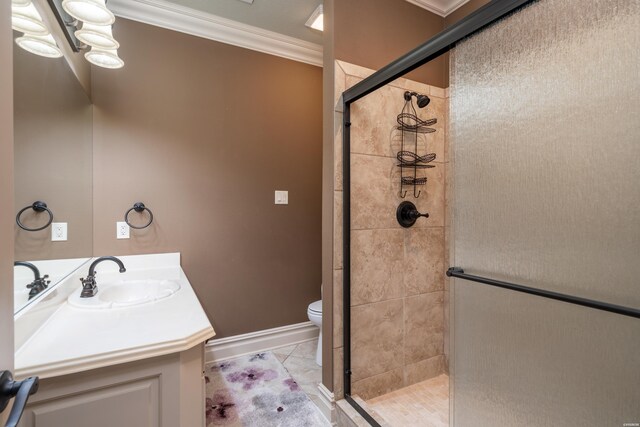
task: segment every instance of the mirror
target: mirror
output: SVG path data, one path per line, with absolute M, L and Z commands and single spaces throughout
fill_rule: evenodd
M 14 149 L 15 215 L 22 210 L 19 221 L 28 231 L 15 224 L 15 261 L 23 263 L 14 267 L 14 313 L 18 312 L 30 302 L 53 289 L 57 283 L 85 262 L 92 252 L 92 104 L 64 57 L 60 58 L 46 58 L 28 52 L 14 44 Z M 34 205 L 34 202 L 44 202 L 47 206 Z M 14 39 L 22 34 L 14 32 Z M 49 226 L 50 213 L 53 218 Z

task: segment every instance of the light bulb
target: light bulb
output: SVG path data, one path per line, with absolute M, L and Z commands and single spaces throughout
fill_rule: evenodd
M 50 58 L 57 58 L 63 56 L 63 53 L 57 45 L 52 35 L 48 33 L 46 36 L 32 35 L 25 35 L 16 39 L 16 43 L 22 48 L 34 54 Z
M 105 0 L 63 0 L 62 5 L 64 10 L 73 17 L 84 22 L 96 25 L 112 25 L 115 21 L 115 17 L 111 11 L 106 6 Z
M 75 35 L 79 40 L 88 45 L 94 47 L 107 50 L 112 49 L 116 49 L 119 47 L 119 43 L 113 38 L 112 31 L 112 27 L 108 25 L 106 26 L 100 26 L 88 23 L 85 22 L 80 30 L 75 31 Z
M 22 32 L 29 35 L 39 35 L 43 36 L 49 33 L 49 32 L 40 15 L 34 5 L 29 2 L 26 6 L 12 4 L 12 27 L 14 30 Z
M 104 68 L 115 69 L 120 68 L 124 66 L 124 61 L 118 57 L 117 50 L 115 49 L 104 49 L 92 48 L 91 50 L 85 53 L 85 57 L 89 62 L 93 64 Z

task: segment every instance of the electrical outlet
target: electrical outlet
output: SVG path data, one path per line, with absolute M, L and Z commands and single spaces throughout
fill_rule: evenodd
M 279 204 L 286 205 L 288 204 L 288 191 L 282 191 L 276 190 L 275 193 L 275 204 Z
M 51 234 L 52 232 L 51 239 L 53 241 L 67 241 L 67 223 L 52 223 L 51 226 Z
M 129 225 L 125 222 L 117 222 L 117 231 L 116 235 L 117 239 L 129 239 L 130 237 L 130 229 Z

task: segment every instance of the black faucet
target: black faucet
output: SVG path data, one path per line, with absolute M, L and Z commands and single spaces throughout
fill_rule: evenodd
M 104 256 L 98 258 L 90 265 L 89 270 L 88 277 L 79 279 L 82 283 L 83 288 L 81 294 L 81 298 L 85 298 L 92 297 L 96 295 L 98 291 L 97 284 L 95 278 L 96 274 L 95 269 L 98 264 L 104 261 L 112 261 L 118 264 L 120 273 L 126 272 L 126 269 L 122 261 L 117 258 L 113 256 Z
M 28 262 L 16 261 L 13 266 L 21 266 L 26 267 L 32 270 L 34 274 L 34 281 L 27 285 L 27 288 L 30 288 L 28 299 L 32 299 L 34 297 L 38 294 L 46 289 L 50 283 L 48 275 L 41 276 L 39 269 L 33 264 Z

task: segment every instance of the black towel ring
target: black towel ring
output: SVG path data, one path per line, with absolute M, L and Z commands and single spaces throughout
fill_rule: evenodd
M 35 201 L 32 205 L 25 207 L 18 212 L 16 216 L 16 222 L 19 227 L 23 230 L 33 232 L 43 230 L 47 228 L 52 223 L 54 218 L 52 211 L 48 208 L 46 203 L 41 201 Z M 49 219 L 47 223 L 43 226 L 38 228 L 30 228 L 24 225 L 20 220 L 22 213 L 29 209 L 32 209 L 38 213 L 46 211 L 49 215 Z
M 141 202 L 136 202 L 133 207 L 128 210 L 125 215 L 125 221 L 130 228 L 137 229 L 143 229 L 148 227 L 153 221 L 153 215 L 152 211 L 148 208 Z M 135 211 L 141 213 L 146 210 L 149 214 L 149 222 L 142 226 L 135 226 L 130 223 L 128 217 L 131 211 Z

